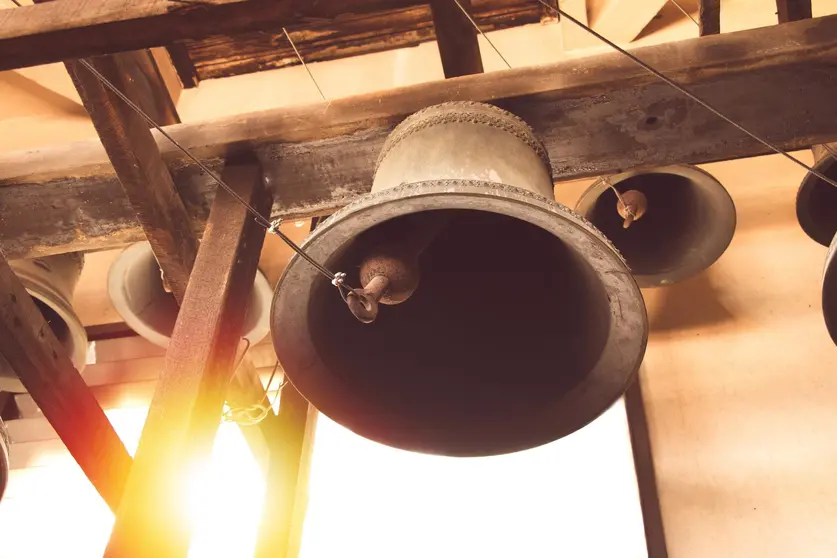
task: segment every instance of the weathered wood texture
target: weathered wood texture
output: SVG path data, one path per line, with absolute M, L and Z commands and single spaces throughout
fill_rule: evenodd
M 191 535 L 183 490 L 194 467 L 209 456 L 231 377 L 245 312 L 247 298 L 251 289 L 265 232 L 245 209 L 226 192 L 220 192 L 216 198 L 166 357 L 166 363 L 156 388 L 105 556 L 186 556 Z M 269 206 L 268 196 L 261 185 L 261 175 L 256 164 L 229 166 L 224 178 L 246 200 L 258 210 L 266 212 Z
M 642 391 L 641 379 L 642 373 L 640 369 L 640 375 L 625 393 L 624 401 L 630 436 L 642 512 L 648 558 L 667 558 L 668 554 L 661 510 L 650 435 Z
M 300 515 L 304 516 L 305 494 L 311 449 L 311 443 L 306 444 L 306 432 L 311 441 L 316 418 L 316 411 L 310 410 L 308 402 L 291 384 L 281 390 L 277 424 L 278 436 L 270 454 L 269 472 L 266 481 L 266 495 L 255 555 L 258 558 L 297 558 L 288 548 L 294 545 L 295 531 L 301 531 L 302 525 Z M 294 511 L 297 506 L 303 506 L 302 513 Z
M 435 39 L 434 20 L 430 4 L 416 0 L 397 0 L 389 3 L 385 11 L 373 11 L 374 3 L 366 1 L 365 12 L 310 20 L 287 28 L 305 63 L 329 60 L 413 46 Z M 231 36 L 219 36 L 199 41 L 184 41 L 185 46 L 198 79 L 208 79 L 300 64 L 297 57 L 280 28 L 265 32 L 254 32 Z M 484 32 L 541 21 L 541 5 L 533 0 L 488 0 L 475 3 L 471 13 Z M 433 0 L 433 11 L 457 16 L 457 20 L 450 20 L 458 31 L 473 35 L 474 29 L 463 16 L 453 0 Z M 453 39 L 456 47 L 468 39 L 451 35 L 443 48 L 447 48 Z
M 91 118 L 110 161 L 151 246 L 175 298 L 182 302 L 199 246 L 189 216 L 145 120 L 99 81 L 97 77 L 78 60 L 65 62 L 67 69 Z M 173 124 L 179 122 L 173 103 L 148 51 L 138 51 L 88 59 L 88 63 L 144 110 L 150 110 L 159 123 Z
M 42 315 L 0 252 L 0 351 L 35 401 L 88 478 L 110 508 L 116 511 L 131 465 L 131 458 L 105 415 Z
M 123 3 L 106 0 L 89 0 L 69 5 L 65 2 L 35 5 L 0 11 L 0 71 L 72 59 L 167 45 L 185 39 L 198 39 L 219 35 L 269 30 L 325 18 L 333 18 L 357 12 L 381 11 L 392 5 L 391 0 L 322 0 L 315 2 L 304 0 L 215 0 L 211 2 L 173 2 L 169 0 L 153 0 Z
M 377 155 L 389 131 L 406 116 L 434 103 L 456 100 L 495 102 L 528 120 L 548 148 L 556 181 L 606 174 L 634 167 L 684 163 L 700 163 L 765 154 L 767 149 L 616 53 L 540 66 L 468 76 L 311 105 L 284 108 L 197 124 L 182 124 L 168 128 L 175 138 L 218 170 L 227 155 L 255 150 L 276 198 L 271 215 L 292 218 L 330 213 L 370 190 Z M 637 55 L 747 127 L 789 150 L 837 140 L 837 65 L 837 15 L 781 25 L 636 49 Z M 100 146 L 89 142 L 0 156 L 0 240 L 10 258 L 117 246 L 143 237 Z M 156 139 L 196 228 L 200 229 L 215 185 L 160 137 Z
M 480 73 L 484 72 L 477 35 L 477 31 L 454 0 L 431 0 L 430 4 L 433 20 L 433 26 L 439 50 L 445 77 L 448 78 Z M 472 10 L 471 0 L 458 0 L 462 7 L 467 10 Z
M 700 36 L 712 35 L 720 33 L 720 0 L 700 0 L 699 9 L 699 16 Z
M 780 23 L 796 21 L 804 19 L 808 19 L 812 17 L 812 11 L 811 0 L 776 0 L 777 12 L 778 19 Z

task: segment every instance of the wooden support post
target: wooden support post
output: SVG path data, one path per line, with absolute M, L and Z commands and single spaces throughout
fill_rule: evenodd
M 90 481 L 111 509 L 116 511 L 131 465 L 131 458 L 109 421 L 33 301 L 8 264 L 4 256 L 0 252 L 0 352 L 8 362 Z
M 166 280 L 178 302 L 182 301 L 197 252 L 197 241 L 187 212 L 145 120 L 97 79 L 93 73 L 79 61 L 70 61 L 65 64 L 99 135 L 103 145 L 159 263 L 164 271 Z M 91 59 L 88 62 L 122 92 L 143 108 L 151 112 L 165 124 L 173 123 L 177 116 L 161 77 L 154 78 L 152 61 L 148 52 L 138 52 Z M 168 102 L 159 100 L 168 97 Z
M 80 96 L 93 121 L 103 145 L 150 244 L 173 295 L 180 304 L 183 300 L 197 253 L 198 243 L 188 214 L 151 134 L 147 122 L 111 91 L 80 61 L 70 61 L 65 63 Z M 136 104 L 160 126 L 180 123 L 174 103 L 153 55 L 149 49 L 118 54 L 87 60 L 90 64 Z M 251 364 L 245 354 L 240 372 L 231 386 L 231 395 L 241 405 L 247 405 L 262 398 L 253 391 L 261 387 Z M 242 430 L 258 457 L 260 444 L 258 429 L 247 427 Z
M 811 0 L 776 0 L 777 14 L 779 23 L 784 23 L 812 18 L 812 11 Z
M 213 203 L 206 230 L 166 356 L 165 365 L 156 388 L 106 553 L 112 557 L 186 556 L 191 536 L 185 505 L 185 488 L 196 467 L 210 455 L 238 348 L 247 300 L 252 287 L 265 231 L 247 210 L 225 191 L 219 190 Z M 246 201 L 258 211 L 267 214 L 270 198 L 263 189 L 260 167 L 253 164 L 227 166 L 223 178 Z
M 447 78 L 484 72 L 480 52 L 477 31 L 454 0 L 430 0 L 436 38 L 442 62 L 444 73 Z M 467 10 L 471 8 L 471 0 L 458 0 L 463 8 Z
M 667 548 L 654 466 L 652 449 L 641 385 L 639 376 L 625 392 L 624 400 L 630 435 L 644 526 L 648 558 L 668 558 Z
M 255 556 L 259 558 L 296 558 L 307 499 L 307 479 L 317 413 L 291 384 L 281 390 L 277 427 L 277 435 L 271 448 L 269 473 L 267 477 L 265 501 Z
M 720 0 L 700 0 L 699 9 L 699 16 L 700 36 L 712 35 L 720 33 Z

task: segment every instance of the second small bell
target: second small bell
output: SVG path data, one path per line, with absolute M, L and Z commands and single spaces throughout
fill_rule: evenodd
M 644 170 L 636 170 L 608 177 L 597 182 L 584 193 L 577 204 L 576 210 L 590 221 L 610 239 L 623 255 L 640 287 L 652 287 L 674 283 L 696 274 L 714 263 L 725 251 L 732 239 L 736 224 L 736 214 L 733 202 L 726 189 L 711 175 L 695 167 L 687 165 L 676 165 Z

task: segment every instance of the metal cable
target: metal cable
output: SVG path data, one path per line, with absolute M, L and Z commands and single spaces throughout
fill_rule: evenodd
M 697 26 L 700 28 L 700 25 L 698 21 L 688 12 L 682 7 L 678 1 L 679 0 L 668 0 L 672 3 Z
M 277 235 L 296 253 L 331 281 L 338 289 L 349 288 L 342 285 L 346 274 L 338 273 L 333 273 L 312 258 L 287 236 L 279 230 L 280 219 L 271 222 L 248 203 L 218 176 L 202 162 L 193 155 L 149 116 L 135 103 L 122 92 L 84 58 L 78 61 L 86 68 L 107 88 L 111 91 L 179 150 L 253 215 L 257 223 L 266 228 L 268 232 Z
M 294 43 L 285 27 L 283 27 L 282 30 L 285 36 L 290 44 L 296 55 L 301 64 L 308 74 L 311 80 L 314 84 L 318 91 L 323 101 L 327 101 L 328 100 L 324 94 L 317 81 L 314 77 L 311 71 L 308 67 Z
M 459 8 L 475 28 L 478 32 L 488 43 L 497 54 L 503 61 L 510 70 L 512 67 L 508 61 L 490 39 L 482 30 L 476 22 L 463 6 L 459 0 L 453 0 Z
M 544 6 L 558 13 L 561 17 L 565 18 L 628 58 L 648 72 L 722 119 L 764 146 L 788 159 L 832 186 L 837 187 L 837 181 L 831 179 L 780 148 L 774 144 L 761 138 L 741 125 L 731 119 L 692 93 L 687 89 L 664 75 L 635 56 L 576 19 L 559 8 L 550 5 L 543 0 L 537 0 Z

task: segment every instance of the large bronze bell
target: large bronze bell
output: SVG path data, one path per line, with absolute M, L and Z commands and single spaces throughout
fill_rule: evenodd
M 833 341 L 837 344 L 837 234 L 835 234 L 830 246 L 827 254 L 823 278 L 822 299 L 822 304 L 824 317 L 827 329 Z
M 796 205 L 797 218 L 803 230 L 814 240 L 825 246 L 829 246 L 837 231 L 837 188 L 808 172 L 801 184 L 797 194 Z M 812 148 L 816 162 L 813 168 L 830 179 L 837 180 L 837 143 L 828 145 L 817 145 Z
M 9 451 L 10 445 L 10 439 L 7 430 L 1 418 L 0 420 L 0 500 L 2 500 L 8 480 L 10 469 Z
M 418 112 L 398 126 L 386 141 L 379 160 L 371 194 L 343 208 L 318 227 L 303 245 L 305 252 L 334 272 L 347 272 L 346 283 L 359 289 L 344 302 L 333 285 L 304 260 L 294 257 L 276 288 L 270 323 L 275 352 L 292 384 L 323 413 L 362 436 L 402 449 L 456 456 L 492 455 L 526 449 L 566 436 L 592 421 L 622 395 L 642 360 L 647 338 L 647 322 L 641 293 L 620 256 L 603 235 L 568 209 L 554 202 L 549 161 L 544 148 L 524 121 L 493 106 L 475 103 L 447 103 Z
M 797 218 L 802 228 L 813 240 L 829 247 L 825 264 L 822 289 L 822 304 L 824 319 L 831 338 L 837 345 L 837 255 L 837 188 L 811 173 L 808 173 L 801 184 L 797 194 L 796 207 Z M 837 143 L 825 145 L 812 146 L 815 161 L 814 169 L 828 178 L 837 181 Z
M 577 204 L 576 210 L 602 231 L 622 253 L 641 287 L 651 287 L 674 283 L 696 274 L 708 267 L 722 255 L 732 240 L 736 223 L 736 214 L 733 202 L 725 188 L 711 175 L 695 167 L 686 165 L 676 165 L 644 170 L 631 171 L 599 180 L 584 193 Z

